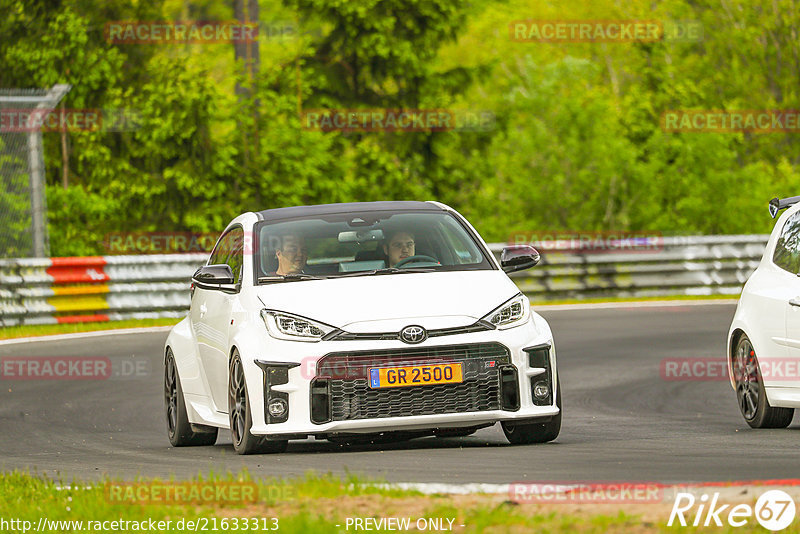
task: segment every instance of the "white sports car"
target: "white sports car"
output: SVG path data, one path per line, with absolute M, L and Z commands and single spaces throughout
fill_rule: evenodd
M 800 205 L 800 196 L 783 199 L 772 199 L 768 205 L 773 219 L 781 209 L 789 208 L 778 220 L 771 234 L 761 261 L 744 286 L 728 336 L 728 360 L 731 383 L 736 392 L 740 410 L 747 423 L 754 428 L 785 428 L 791 423 L 795 407 L 800 407 L 800 305 Z
M 507 439 L 514 444 L 547 442 L 557 438 L 561 424 L 561 398 L 552 333 L 546 321 L 534 311 L 506 273 L 531 267 L 539 261 L 539 253 L 529 245 L 506 247 L 498 263 L 473 227 L 456 211 L 440 203 L 405 201 L 339 204 L 282 208 L 242 214 L 230 223 L 219 239 L 207 263 L 194 274 L 189 315 L 172 329 L 165 344 L 165 402 L 169 439 L 173 446 L 214 444 L 219 428 L 230 429 L 235 450 L 240 454 L 284 451 L 288 440 L 309 438 L 346 442 L 368 439 L 405 439 L 422 435 L 463 436 L 500 421 Z

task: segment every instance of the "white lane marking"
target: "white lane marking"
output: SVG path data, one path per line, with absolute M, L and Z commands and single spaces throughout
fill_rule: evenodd
M 113 329 L 74 333 L 18 338 L 0 340 L 0 345 L 4 345 L 35 342 L 58 341 L 96 337 L 108 335 L 134 334 L 143 333 L 153 333 L 168 332 L 173 326 L 159 326 L 157 327 L 150 327 Z
M 418 491 L 425 494 L 474 494 L 478 493 L 493 494 L 501 494 L 509 492 L 510 484 L 504 484 L 475 483 L 461 484 L 430 483 L 391 483 L 387 484 L 375 484 L 372 486 L 384 489 L 392 489 L 411 490 Z

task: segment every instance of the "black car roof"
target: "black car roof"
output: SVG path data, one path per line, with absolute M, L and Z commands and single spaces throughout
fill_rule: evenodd
M 287 219 L 299 218 L 316 215 L 325 215 L 357 212 L 380 211 L 412 210 L 419 211 L 445 211 L 442 207 L 432 203 L 419 201 L 379 201 L 375 202 L 363 202 L 328 204 L 276 208 L 264 210 L 256 213 L 260 221 L 273 221 Z

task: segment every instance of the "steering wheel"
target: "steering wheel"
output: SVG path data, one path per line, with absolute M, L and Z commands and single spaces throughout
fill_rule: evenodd
M 415 255 L 399 260 L 394 266 L 395 268 L 399 268 L 410 263 L 423 262 L 432 262 L 438 264 L 438 260 L 430 256 L 424 255 Z

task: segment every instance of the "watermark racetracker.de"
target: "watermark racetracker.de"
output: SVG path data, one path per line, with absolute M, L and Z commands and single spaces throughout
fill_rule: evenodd
M 125 20 L 121 21 L 110 21 L 105 24 L 104 35 L 108 44 L 208 44 L 231 43 L 256 43 L 262 39 L 286 39 L 295 38 L 299 33 L 297 25 L 291 21 L 275 21 L 267 23 L 227 21 L 152 21 Z M 314 36 L 319 36 L 319 31 L 304 32 Z
M 665 358 L 660 361 L 660 377 L 666 381 L 726 381 L 730 380 L 729 368 L 730 364 L 726 358 L 698 358 L 682 357 L 680 358 Z M 781 381 L 800 381 L 800 359 L 794 358 L 782 358 L 760 357 L 758 361 L 758 372 L 762 380 Z M 738 367 L 734 365 L 734 373 L 739 372 Z M 750 373 L 755 373 L 755 369 L 749 369 Z
M 577 43 L 581 42 L 592 43 L 609 43 L 675 41 L 699 41 L 703 39 L 703 26 L 699 21 L 683 20 L 596 20 L 535 20 L 530 19 L 513 21 L 509 25 L 509 36 L 512 41 L 521 42 L 560 43 Z
M 218 233 L 170 231 L 162 232 L 119 232 L 109 233 L 105 235 L 101 244 L 106 253 L 110 255 L 145 254 L 166 254 L 199 253 L 211 252 L 219 236 Z
M 585 253 L 628 253 L 632 252 L 655 253 L 664 250 L 664 238 L 660 232 L 652 231 L 613 231 L 549 230 L 538 230 L 536 231 L 518 231 L 510 234 L 507 242 L 511 245 L 530 245 L 542 252 Z
M 576 503 L 585 504 L 591 503 L 602 504 L 661 503 L 664 499 L 663 485 L 655 482 L 623 482 L 575 481 L 545 481 L 543 482 L 514 482 L 509 485 L 509 499 L 513 502 L 524 504 L 538 504 L 551 503 L 572 504 Z
M 287 485 L 260 485 L 250 481 L 215 481 L 159 481 L 137 482 L 108 482 L 104 484 L 104 496 L 106 501 L 113 504 L 145 505 L 152 504 L 166 505 L 173 504 L 192 504 L 197 505 L 220 504 L 226 505 L 235 504 L 241 505 L 262 502 L 284 502 L 295 497 L 296 491 L 294 487 Z
M 118 132 L 140 130 L 142 121 L 141 115 L 137 110 L 127 109 L 101 109 L 97 108 L 77 109 L 66 108 L 48 109 L 25 109 L 3 108 L 0 112 L 0 133 L 34 132 L 38 131 L 49 132 Z
M 212 251 L 218 242 L 220 235 L 214 232 L 160 231 L 147 232 L 115 232 L 107 233 L 99 244 L 108 255 L 115 255 L 174 254 L 208 253 Z M 249 234 L 230 242 L 226 242 L 224 246 L 241 247 L 245 256 L 254 252 L 254 246 L 253 237 Z M 281 247 L 281 237 L 274 235 L 260 237 L 258 244 L 261 250 L 275 250 Z
M 800 133 L 800 110 L 696 110 L 665 110 L 660 117 L 660 126 L 663 132 L 670 133 Z
M 152 367 L 148 359 L 142 358 L 117 358 L 113 359 L 106 357 L 57 356 L 43 357 L 21 357 L 0 357 L 0 381 L 47 381 L 60 380 L 81 381 L 104 380 L 130 380 L 150 376 L 152 372 Z
M 311 109 L 303 111 L 300 116 L 302 128 L 307 130 L 353 132 L 374 132 L 378 131 L 401 132 L 488 131 L 495 129 L 496 117 L 492 111 L 484 110 L 418 109 L 376 109 Z

